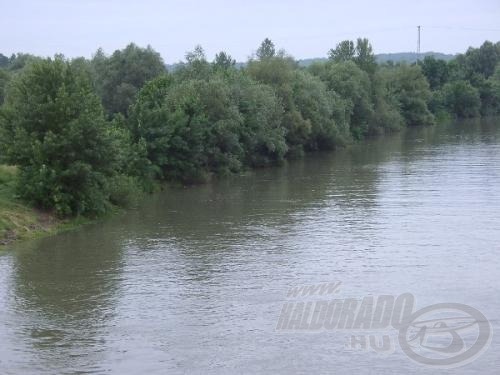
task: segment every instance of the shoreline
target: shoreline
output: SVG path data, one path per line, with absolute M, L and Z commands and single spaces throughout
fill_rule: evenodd
M 15 198 L 14 192 L 15 172 L 15 167 L 10 166 L 0 165 L 0 209 L 5 212 L 0 212 L 0 252 L 7 250 L 11 246 L 18 243 L 56 235 L 63 232 L 76 230 L 85 225 L 95 223 L 123 212 L 127 212 L 130 208 L 122 208 L 115 206 L 107 213 L 101 216 L 94 218 L 90 218 L 82 216 L 71 218 L 59 219 L 52 213 L 44 211 L 31 207 Z M 373 140 L 380 139 L 388 136 L 392 136 L 403 133 L 407 128 L 398 131 L 385 133 L 364 138 L 364 139 L 342 146 L 341 149 L 347 149 L 355 145 L 361 145 Z M 5 182 L 5 172 L 2 179 L 2 173 L 6 170 L 10 170 L 10 181 Z M 439 126 L 449 122 L 447 121 L 440 121 L 436 124 L 430 126 Z M 176 186 L 177 182 L 173 181 L 161 184 Z M 145 199 L 149 195 L 154 193 L 144 193 L 142 198 Z M 265 167 L 282 167 L 278 164 Z M 313 154 L 316 152 L 308 152 L 304 156 Z M 295 160 L 294 158 L 288 159 L 288 161 Z M 7 229 L 4 227 L 7 220 Z M 328 152 L 334 152 L 337 150 L 332 150 Z M 257 168 L 249 168 L 252 170 Z
M 54 213 L 35 208 L 19 200 L 16 196 L 15 190 L 17 171 L 16 167 L 3 165 L 0 165 L 0 252 L 6 250 L 12 245 L 25 241 L 51 236 L 63 232 L 77 229 L 85 225 L 97 222 L 117 213 L 124 210 L 114 206 L 109 212 L 104 215 L 95 218 L 91 218 L 82 216 L 61 219 L 56 217 Z

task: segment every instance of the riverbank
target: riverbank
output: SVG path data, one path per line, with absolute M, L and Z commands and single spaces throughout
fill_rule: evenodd
M 58 218 L 55 214 L 50 212 L 39 210 L 30 206 L 16 197 L 15 188 L 17 176 L 17 169 L 13 166 L 0 165 L 0 251 L 6 248 L 10 245 L 16 242 L 54 235 L 65 231 L 77 229 L 84 225 L 96 222 L 124 210 L 115 206 L 108 214 L 93 219 L 80 216 L 75 218 L 63 219 Z M 348 148 L 352 146 L 367 143 L 368 140 L 393 135 L 398 132 L 378 136 L 368 137 L 363 141 L 358 141 L 344 147 Z M 443 116 L 438 118 L 436 126 L 444 126 L 450 123 L 450 116 Z M 176 182 L 169 185 L 177 186 Z
M 0 251 L 17 242 L 54 235 L 62 232 L 77 229 L 83 225 L 92 223 L 115 214 L 123 209 L 115 206 L 108 214 L 93 219 L 80 216 L 73 218 L 59 219 L 54 212 L 50 212 L 37 209 L 24 202 L 17 197 L 15 190 L 17 179 L 17 168 L 14 166 L 0 165 Z M 380 136 L 366 137 L 365 141 L 372 138 L 378 138 Z M 171 182 L 171 185 L 175 186 L 181 182 Z M 363 141 L 354 142 L 354 144 L 364 143 Z M 349 147 L 349 145 L 344 145 L 344 147 Z
M 55 234 L 64 231 L 74 229 L 88 223 L 92 222 L 91 219 L 80 217 L 69 219 L 59 219 L 53 213 L 41 211 L 31 207 L 17 198 L 15 192 L 17 169 L 13 166 L 0 165 L 0 251 L 16 241 L 31 239 Z

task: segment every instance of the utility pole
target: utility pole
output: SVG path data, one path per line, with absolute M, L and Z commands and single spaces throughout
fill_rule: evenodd
M 418 31 L 417 48 L 417 62 L 420 61 L 420 48 L 421 40 L 420 36 L 421 30 L 421 25 L 417 26 Z

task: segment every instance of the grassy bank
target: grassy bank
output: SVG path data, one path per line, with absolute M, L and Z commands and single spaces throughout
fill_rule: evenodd
M 90 222 L 90 219 L 82 218 L 78 218 L 63 220 L 56 218 L 51 212 L 44 212 L 33 208 L 22 202 L 16 197 L 15 190 L 17 171 L 16 167 L 3 165 L 0 165 L 0 250 L 15 241 L 29 239 L 54 234 L 58 232 L 75 228 L 83 224 Z

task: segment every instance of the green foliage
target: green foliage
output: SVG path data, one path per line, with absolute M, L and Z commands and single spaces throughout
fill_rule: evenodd
M 137 177 L 130 176 L 122 174 L 118 174 L 110 178 L 108 182 L 109 197 L 109 201 L 113 204 L 120 207 L 129 208 L 137 204 L 139 198 L 142 194 L 143 191 L 142 184 Z
M 262 43 L 258 49 L 256 53 L 256 57 L 257 56 L 259 60 L 263 60 L 269 58 L 275 57 L 276 53 L 275 47 L 273 42 L 270 39 L 266 38 Z
M 493 44 L 487 41 L 478 48 L 469 48 L 465 54 L 459 55 L 448 63 L 430 58 L 425 58 L 422 64 L 422 69 L 428 80 L 433 91 L 429 106 L 434 113 L 439 114 L 446 112 L 455 117 L 467 117 L 496 115 L 500 113 L 500 97 L 496 89 L 494 76 L 495 68 L 500 62 L 500 43 Z
M 371 100 L 371 83 L 369 75 L 361 69 L 352 61 L 338 63 L 329 63 L 313 66 L 311 71 L 319 76 L 321 80 L 325 82 L 329 90 L 337 93 L 343 100 L 346 109 L 347 121 L 350 125 L 350 133 L 356 139 L 361 139 L 369 133 L 370 124 L 374 114 L 373 104 Z
M 343 119 L 344 103 L 339 100 L 338 96 L 328 92 L 327 87 L 319 78 L 314 76 L 306 71 L 296 71 L 294 75 L 293 95 L 295 106 L 303 119 L 307 122 L 310 129 L 310 133 L 307 138 L 303 140 L 304 148 L 310 150 L 333 149 L 335 145 L 340 143 L 342 138 L 346 134 L 341 134 L 337 126 L 337 121 L 340 123 Z
M 205 179 L 210 172 L 222 174 L 240 170 L 243 153 L 237 134 L 242 120 L 237 107 L 232 101 L 228 87 L 219 78 L 208 81 L 195 79 L 172 83 L 168 76 L 159 78 L 148 83 L 140 93 L 137 104 L 133 107 L 131 116 L 132 132 L 136 139 L 145 141 L 149 159 L 156 168 L 157 176 L 161 178 L 179 179 L 185 182 L 194 182 Z
M 7 85 L 10 79 L 10 74 L 5 70 L 0 68 L 0 105 L 2 105 L 4 101 L 5 93 Z
M 429 125 L 446 116 L 466 117 L 500 114 L 500 44 L 487 42 L 477 49 L 472 48 L 448 62 L 428 57 L 415 65 L 397 64 L 377 65 L 369 40 L 359 38 L 356 42 L 345 40 L 329 51 L 329 60 L 314 63 L 305 69 L 268 39 L 264 40 L 245 68 L 224 52 L 218 53 L 212 63 L 208 61 L 200 45 L 186 55 L 186 62 L 180 64 L 174 72 L 168 73 L 159 54 L 150 47 L 140 48 L 132 44 L 108 57 L 99 49 L 91 61 L 81 58 L 68 61 L 61 56 L 44 60 L 25 54 L 14 55 L 8 58 L 0 54 L 0 104 L 5 101 L 0 110 L 0 159 L 16 166 L 17 195 L 39 207 L 53 210 L 60 215 L 95 215 L 106 211 L 111 205 L 132 206 L 143 191 L 152 191 L 156 180 L 177 180 L 186 183 L 204 181 L 212 176 L 236 173 L 245 168 L 268 165 L 307 151 L 331 149 L 355 139 L 397 130 L 405 126 Z
M 285 139 L 285 130 L 281 125 L 283 113 L 283 108 L 273 89 L 270 86 L 256 82 L 241 71 L 231 77 L 228 82 L 230 86 L 231 98 L 236 101 L 240 113 L 243 119 L 242 127 L 239 133 L 240 141 L 245 155 L 243 161 L 243 165 L 256 166 L 263 166 L 275 162 L 282 161 L 288 149 Z
M 335 63 L 339 63 L 351 61 L 355 62 L 360 68 L 370 74 L 373 74 L 376 70 L 377 66 L 375 56 L 371 45 L 367 38 L 358 38 L 355 46 L 353 41 L 345 40 L 339 43 L 336 48 L 329 51 L 329 59 Z
M 376 61 L 371 44 L 369 43 L 368 39 L 364 38 L 358 38 L 356 46 L 356 55 L 354 60 L 359 67 L 370 74 L 373 74 L 376 70 L 377 66 Z
M 495 114 L 496 114 L 500 113 L 500 63 L 497 63 L 497 65 L 494 74 L 489 78 L 489 82 L 491 86 L 491 93 L 492 101 L 496 103 L 496 109 Z
M 35 61 L 36 60 L 40 60 L 40 58 L 29 54 L 21 53 L 17 53 L 19 54 L 14 54 L 9 58 L 7 63 L 3 65 L 4 68 L 12 72 L 18 71 L 22 69 L 31 62 Z
M 336 49 L 331 49 L 328 54 L 329 59 L 337 63 L 350 61 L 354 60 L 356 52 L 355 47 L 353 42 L 349 40 L 345 40 L 336 45 Z
M 270 85 L 275 91 L 283 106 L 284 112 L 281 124 L 286 131 L 286 139 L 290 152 L 294 154 L 300 154 L 305 150 L 312 150 L 333 148 L 335 144 L 340 138 L 335 116 L 339 116 L 343 120 L 343 108 L 339 109 L 343 104 L 337 96 L 329 93 L 325 84 L 308 72 L 299 70 L 294 60 L 289 57 L 280 55 L 257 61 L 250 61 L 247 68 L 249 75 L 254 79 L 264 84 Z
M 135 96 L 142 86 L 148 81 L 164 73 L 166 69 L 161 56 L 149 46 L 146 48 L 141 48 L 133 44 L 129 44 L 125 49 L 115 51 L 111 56 L 107 57 L 101 49 L 97 51 L 92 60 L 92 65 L 94 72 L 94 84 L 104 106 L 108 114 L 120 113 L 126 116 L 129 106 L 135 101 Z
M 431 89 L 434 90 L 441 88 L 443 84 L 447 82 L 449 74 L 449 70 L 448 65 L 445 60 L 439 60 L 431 56 L 425 57 L 421 66 L 422 70 L 428 81 Z
M 444 103 L 449 112 L 457 117 L 466 118 L 479 116 L 480 112 L 481 102 L 478 90 L 472 86 L 468 81 L 455 81 L 454 82 L 448 83 L 444 85 L 442 90 Z
M 372 94 L 372 99 L 374 112 L 370 123 L 369 134 L 380 134 L 386 132 L 393 132 L 399 130 L 405 126 L 405 120 L 400 110 L 400 104 L 396 96 L 392 95 L 381 71 L 377 71 L 371 78 Z
M 405 122 L 409 126 L 428 125 L 432 125 L 435 121 L 434 117 L 429 110 L 428 106 L 431 96 L 429 85 L 420 67 L 415 65 L 411 66 L 404 64 L 391 68 L 386 68 L 383 72 L 386 84 L 390 94 L 398 101 L 400 110 Z
M 232 69 L 235 67 L 236 61 L 228 54 L 222 51 L 217 54 L 216 55 L 213 63 L 213 67 L 214 71 L 218 71 L 227 72 L 227 71 Z
M 6 68 L 9 64 L 9 58 L 6 56 L 0 53 L 0 68 Z
M 0 121 L 2 147 L 6 152 L 7 161 L 19 167 L 19 195 L 28 202 L 45 209 L 54 209 L 59 215 L 96 214 L 104 212 L 108 206 L 106 183 L 108 177 L 113 174 L 115 161 L 113 148 L 108 129 L 98 97 L 93 92 L 89 77 L 79 69 L 61 58 L 34 61 L 14 78 L 10 87 Z

